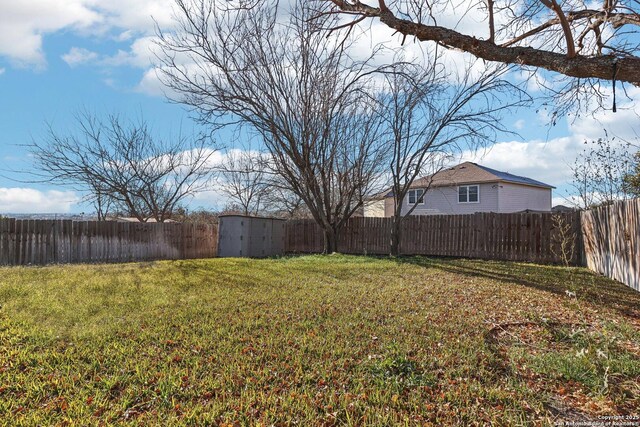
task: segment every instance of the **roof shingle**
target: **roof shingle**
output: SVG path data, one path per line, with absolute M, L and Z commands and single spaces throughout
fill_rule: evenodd
M 415 180 L 411 187 L 427 187 L 431 180 L 431 187 L 451 186 L 476 183 L 501 182 L 508 182 L 525 185 L 547 188 L 555 188 L 555 187 L 533 179 L 499 171 L 470 162 L 465 162 L 456 166 L 442 170 L 432 175 Z

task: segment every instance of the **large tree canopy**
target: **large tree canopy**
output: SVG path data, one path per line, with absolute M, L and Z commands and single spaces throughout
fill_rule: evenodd
M 415 37 L 418 41 L 431 41 L 448 48 L 464 51 L 486 60 L 545 69 L 574 78 L 591 80 L 591 88 L 598 92 L 597 81 L 603 80 L 627 82 L 640 87 L 640 34 L 636 31 L 640 25 L 640 3 L 636 0 L 602 0 L 601 4 L 579 0 L 495 0 L 465 1 L 459 4 L 451 0 L 401 0 L 362 2 L 358 0 L 324 0 L 331 2 L 336 8 L 332 11 L 355 17 L 350 25 L 354 25 L 368 18 L 378 18 L 384 24 L 405 36 Z M 448 25 L 443 22 L 452 22 L 447 17 L 455 6 L 459 16 L 473 15 L 474 19 L 486 22 L 484 29 L 474 34 L 467 33 L 468 28 L 461 25 Z M 574 81 L 573 88 L 578 87 Z
M 379 127 L 375 107 L 367 90 L 372 84 L 374 70 L 366 60 L 358 61 L 348 55 L 350 41 L 328 38 L 323 28 L 337 24 L 337 17 L 329 15 L 314 19 L 314 11 L 306 1 L 299 1 L 283 16 L 273 2 L 245 6 L 243 2 L 228 2 L 224 0 L 176 0 L 175 27 L 165 32 L 158 28 L 162 80 L 176 95 L 174 99 L 194 109 L 201 122 L 212 127 L 237 125 L 263 142 L 270 159 L 269 168 L 283 180 L 294 194 L 303 200 L 310 213 L 324 231 L 326 252 L 336 252 L 339 232 L 348 218 L 362 205 L 364 197 L 373 192 L 377 177 L 381 175 L 385 148 L 377 136 Z

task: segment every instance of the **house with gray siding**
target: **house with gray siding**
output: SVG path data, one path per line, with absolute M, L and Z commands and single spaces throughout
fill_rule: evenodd
M 418 203 L 411 215 L 458 214 L 472 214 L 478 212 L 512 213 L 526 211 L 551 212 L 553 186 L 533 179 L 495 170 L 472 162 L 466 162 L 456 166 L 442 170 L 432 175 L 417 179 L 411 187 L 403 203 L 403 214 L 409 211 L 412 206 Z M 393 216 L 393 193 L 387 193 L 384 198 L 385 216 Z

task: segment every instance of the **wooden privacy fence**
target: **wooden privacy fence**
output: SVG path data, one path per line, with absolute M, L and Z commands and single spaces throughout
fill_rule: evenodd
M 585 257 L 588 268 L 624 283 L 634 289 L 640 291 L 640 198 L 621 202 L 617 202 L 609 206 L 601 207 L 582 212 L 581 218 Z
M 640 198 L 578 213 L 529 213 L 511 214 L 479 213 L 467 215 L 410 216 L 403 221 L 400 252 L 406 255 L 446 256 L 548 263 L 563 263 L 562 242 L 570 249 L 569 264 L 586 266 L 640 291 Z M 104 222 L 58 220 L 19 220 L 0 218 L 0 265 L 43 265 L 53 263 L 116 262 L 213 257 L 217 255 L 217 226 L 201 224 Z M 391 218 L 351 218 L 339 236 L 338 248 L 340 252 L 355 254 L 389 254 L 390 248 Z M 313 220 L 296 220 L 285 223 L 285 252 L 316 253 L 323 250 L 323 234 Z
M 54 263 L 89 263 L 118 262 L 215 257 L 217 253 L 217 227 L 213 225 L 199 224 L 110 222 L 58 220 L 20 220 L 5 218 L 0 220 L 0 265 L 42 265 Z
M 513 214 L 479 213 L 468 215 L 446 215 L 412 216 L 403 219 L 400 254 L 418 255 L 467 257 L 500 260 L 527 261 L 545 263 L 562 263 L 561 246 L 563 239 L 569 240 L 574 249 L 570 256 L 570 263 L 576 265 L 581 263 L 580 213 L 523 213 Z M 343 253 L 360 254 L 389 254 L 390 248 L 391 218 L 359 218 L 350 218 L 339 237 L 338 250 Z M 308 253 L 321 252 L 323 248 L 323 236 L 320 228 L 311 220 L 288 221 L 286 229 L 285 251 L 290 252 Z M 566 225 L 564 234 L 560 229 Z

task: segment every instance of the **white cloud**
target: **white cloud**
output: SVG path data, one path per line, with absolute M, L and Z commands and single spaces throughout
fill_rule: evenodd
M 131 39 L 136 36 L 153 35 L 155 22 L 164 28 L 172 26 L 173 0 L 136 0 L 134 7 L 130 0 L 64 0 L 20 0 L 20 1 L 0 1 L 0 56 L 7 56 L 15 66 L 42 68 L 46 67 L 46 59 L 42 47 L 44 36 L 60 31 L 69 30 L 81 35 L 110 36 L 119 41 Z
M 78 65 L 94 62 L 98 57 L 97 53 L 84 48 L 72 47 L 69 52 L 61 56 L 61 57 L 70 67 L 74 67 Z
M 598 110 L 595 114 L 583 116 L 578 118 L 569 124 L 569 130 L 573 133 L 581 135 L 586 140 L 594 140 L 607 135 L 629 140 L 637 140 L 640 136 L 640 107 L 635 100 L 640 100 L 640 88 L 630 87 L 627 91 L 632 100 L 624 100 L 618 102 L 618 111 L 615 113 L 609 110 Z
M 6 70 L 5 68 L 0 68 L 0 75 L 4 74 Z
M 585 148 L 584 141 L 591 141 L 605 136 L 605 128 L 610 136 L 614 135 L 632 142 L 634 137 L 637 145 L 640 132 L 640 120 L 638 120 L 638 111 L 631 109 L 627 110 L 619 110 L 617 114 L 610 111 L 599 111 L 595 116 L 581 117 L 566 125 L 570 135 L 565 137 L 553 138 L 547 141 L 542 140 L 516 141 L 505 141 L 496 143 L 482 151 L 474 152 L 468 151 L 462 154 L 463 160 L 472 161 L 499 170 L 532 178 L 559 187 L 566 186 L 572 179 L 571 169 L 577 157 Z M 617 139 L 619 145 L 623 144 L 622 139 Z M 518 121 L 514 126 L 518 129 Z
M 189 204 L 191 210 L 196 210 L 201 207 L 206 207 L 216 209 L 221 209 L 225 206 L 231 202 L 229 196 L 223 192 L 218 188 L 215 187 L 210 190 L 199 192 L 192 197 Z
M 156 54 L 159 50 L 156 42 L 157 38 L 153 36 L 137 38 L 131 45 L 129 51 L 120 50 L 115 54 L 111 56 L 103 58 L 100 62 L 102 65 L 111 66 L 130 66 L 140 68 L 147 69 L 153 64 Z
M 522 130 L 524 127 L 526 123 L 525 120 L 521 119 L 519 119 L 514 123 L 514 127 L 518 130 Z
M 132 30 L 126 30 L 119 34 L 115 37 L 115 40 L 119 42 L 123 42 L 127 41 L 131 39 L 135 36 L 135 32 Z
M 7 56 L 15 65 L 42 68 L 47 64 L 42 48 L 42 39 L 45 34 L 53 33 L 65 29 L 80 31 L 86 30 L 102 21 L 102 16 L 87 5 L 87 1 L 79 0 L 67 0 L 62 2 L 55 0 L 23 0 L 19 1 L 4 1 L 0 3 L 0 55 Z
M 137 0 L 133 2 L 130 0 L 84 0 L 85 3 L 89 4 L 104 17 L 105 24 L 112 28 L 118 28 L 126 30 L 120 36 L 128 37 L 127 30 L 132 30 L 139 33 L 150 34 L 154 32 L 155 25 L 154 21 L 158 23 L 161 27 L 165 28 L 173 24 L 172 16 L 173 12 L 174 0 Z
M 70 66 L 73 67 L 80 65 L 97 65 L 103 67 L 116 67 L 127 66 L 144 69 L 148 69 L 153 65 L 153 61 L 158 50 L 157 44 L 155 43 L 156 37 L 155 36 L 137 38 L 131 45 L 129 50 L 118 50 L 114 55 L 102 55 L 84 48 L 73 47 L 65 54 L 60 57 Z
M 556 186 L 561 185 L 571 178 L 570 166 L 582 148 L 581 142 L 575 138 L 569 137 L 564 137 L 546 141 L 536 140 L 524 142 L 517 141 L 501 142 L 495 144 L 482 151 L 474 152 L 467 152 L 463 154 L 463 160 L 473 161 L 494 169 L 528 177 Z
M 147 95 L 154 96 L 165 96 L 167 89 L 164 85 L 160 80 L 158 76 L 158 71 L 156 68 L 152 68 L 144 72 L 143 77 L 137 86 L 136 91 Z
M 80 198 L 72 191 L 60 191 L 54 190 L 42 191 L 31 188 L 0 188 L 0 212 L 7 213 L 65 213 L 70 211 L 71 207 L 79 202 Z
M 161 81 L 163 68 L 158 67 L 154 67 L 145 71 L 142 78 L 135 89 L 138 92 L 153 96 L 168 96 L 175 99 L 179 98 L 179 94 L 175 92 L 170 88 L 164 85 L 165 84 Z M 190 62 L 184 58 L 179 58 L 176 62 L 182 69 L 182 71 L 191 76 L 201 75 L 203 72 L 200 66 L 206 66 L 206 64 L 197 64 Z M 216 74 L 218 70 L 211 66 L 209 71 L 212 75 Z

